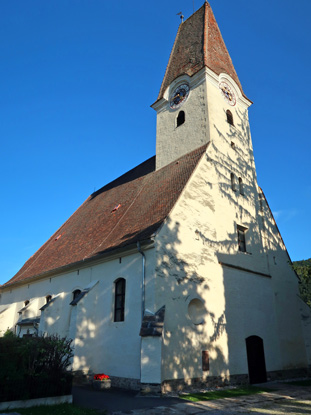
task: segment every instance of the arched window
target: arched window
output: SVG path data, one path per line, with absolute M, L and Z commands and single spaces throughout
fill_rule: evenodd
M 125 289 L 126 283 L 125 279 L 121 278 L 116 281 L 115 282 L 115 293 L 114 314 L 114 321 L 117 322 L 124 321 L 125 298 Z
M 236 187 L 235 176 L 232 172 L 231 175 L 231 187 L 233 191 L 236 191 Z
M 227 117 L 227 121 L 230 125 L 234 125 L 233 118 L 233 116 L 230 110 L 227 110 L 226 113 Z
M 45 297 L 46 301 L 46 305 L 47 304 L 51 301 L 52 297 L 51 295 L 48 295 Z
M 244 195 L 244 191 L 242 178 L 240 176 L 239 179 L 239 190 L 241 195 Z
M 177 127 L 178 127 L 184 123 L 185 121 L 185 113 L 184 111 L 180 111 L 177 117 Z
M 81 290 L 77 289 L 75 290 L 74 290 L 72 294 L 73 294 L 73 300 L 74 300 L 81 294 Z

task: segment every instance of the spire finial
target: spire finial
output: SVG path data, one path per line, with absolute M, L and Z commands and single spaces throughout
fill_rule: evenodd
M 180 12 L 176 14 L 179 15 L 181 19 L 181 23 L 183 23 L 184 16 L 183 16 L 182 12 Z

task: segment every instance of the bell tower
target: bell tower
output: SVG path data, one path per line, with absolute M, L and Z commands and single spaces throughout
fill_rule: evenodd
M 230 123 L 233 127 L 240 119 L 248 120 L 247 109 L 252 103 L 245 95 L 227 49 L 223 40 L 210 5 L 206 0 L 203 6 L 185 21 L 180 24 L 172 50 L 157 100 L 152 106 L 157 112 L 156 165 L 158 169 L 197 148 L 217 138 L 217 132 L 220 128 L 219 123 L 226 129 Z M 249 127 L 243 124 L 244 131 L 249 131 Z

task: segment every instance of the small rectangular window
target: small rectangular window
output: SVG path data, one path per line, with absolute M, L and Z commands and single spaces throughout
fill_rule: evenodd
M 244 190 L 243 181 L 241 177 L 239 177 L 239 190 L 241 195 L 244 195 Z
M 232 172 L 230 176 L 231 178 L 231 187 L 233 191 L 236 191 L 236 189 L 235 176 Z
M 238 248 L 240 252 L 246 252 L 246 240 L 245 236 L 247 228 L 245 228 L 241 226 L 238 225 L 237 227 L 238 239 Z
M 202 370 L 205 371 L 209 371 L 209 352 L 207 351 L 202 351 Z

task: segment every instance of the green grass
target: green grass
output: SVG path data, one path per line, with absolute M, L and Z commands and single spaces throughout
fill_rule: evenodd
M 286 382 L 286 384 L 294 385 L 299 386 L 311 386 L 311 380 L 299 380 L 301 381 L 296 381 Z
M 257 394 L 273 390 L 269 389 L 265 389 L 249 386 L 241 387 L 233 389 L 227 389 L 215 391 L 211 391 L 202 393 L 191 393 L 179 396 L 180 398 L 194 402 L 212 400 L 220 399 L 225 398 L 236 397 L 246 395 L 250 395 Z
M 0 411 L 0 414 L 5 413 L 16 412 L 22 415 L 56 415 L 54 414 L 61 415 L 93 415 L 106 414 L 106 411 L 99 411 L 91 409 L 87 409 L 79 407 L 69 404 L 61 404 L 59 405 L 39 406 L 31 408 L 18 408 L 4 411 Z

